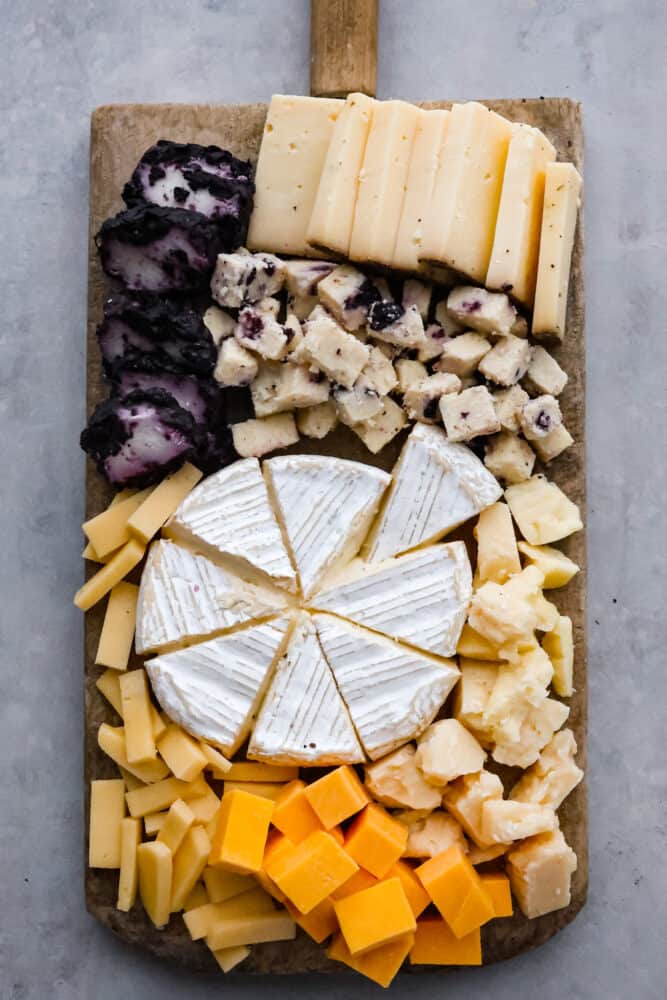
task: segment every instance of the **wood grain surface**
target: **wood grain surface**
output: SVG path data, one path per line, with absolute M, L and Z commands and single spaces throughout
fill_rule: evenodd
M 142 152 L 159 138 L 217 144 L 244 158 L 256 159 L 266 112 L 266 104 L 230 106 L 190 105 L 122 105 L 101 107 L 92 116 L 90 188 L 90 228 L 87 403 L 89 410 L 106 397 L 95 333 L 109 285 L 100 268 L 92 238 L 104 219 L 122 208 L 120 190 Z M 584 343 L 583 236 L 580 216 L 574 253 L 566 338 L 553 352 L 570 377 L 561 401 L 566 424 L 575 438 L 575 445 L 549 466 L 549 474 L 585 512 L 584 383 Z M 560 811 L 562 829 L 578 857 L 571 904 L 567 908 L 531 921 L 519 915 L 483 927 L 484 964 L 505 959 L 545 942 L 573 919 L 586 901 L 588 875 L 587 792 L 585 780 L 569 797 Z M 115 910 L 118 872 L 86 869 L 85 892 L 88 910 L 122 938 L 194 971 L 218 968 L 203 943 L 190 941 L 181 917 L 175 914 L 164 931 L 155 930 L 138 903 L 130 914 Z M 585 593 L 585 536 L 583 531 L 564 542 L 563 549 L 583 567 L 567 587 L 552 594 L 561 611 L 573 618 L 575 639 L 575 690 L 569 723 L 579 744 L 579 762 L 585 769 L 587 709 Z M 485 101 L 504 116 L 540 127 L 558 149 L 560 160 L 571 160 L 582 170 L 583 138 L 579 104 L 563 99 Z M 117 776 L 115 765 L 97 748 L 97 729 L 104 720 L 116 725 L 120 722 L 94 686 L 101 669 L 93 665 L 105 605 L 103 601 L 85 616 L 85 791 L 87 804 L 90 779 Z M 328 961 L 322 948 L 300 931 L 295 942 L 254 946 L 251 957 L 239 967 L 239 973 L 293 973 L 342 970 L 341 966 Z M 352 433 L 344 428 L 321 442 L 304 439 L 292 450 L 336 454 L 391 469 L 403 440 L 395 441 L 378 456 L 371 456 Z M 86 516 L 100 512 L 110 500 L 111 491 L 88 462 L 86 482 Z M 426 108 L 450 107 L 449 102 L 424 102 Z M 89 564 L 87 572 L 90 576 L 96 568 Z M 408 967 L 409 974 L 421 970 Z
M 310 91 L 314 97 L 346 97 L 348 93 L 362 92 L 374 97 L 376 90 L 377 60 L 378 0 L 311 0 L 311 58 Z

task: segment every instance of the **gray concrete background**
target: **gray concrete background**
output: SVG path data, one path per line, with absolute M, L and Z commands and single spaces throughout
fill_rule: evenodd
M 92 107 L 116 101 L 265 101 L 273 91 L 307 92 L 309 52 L 307 0 L 163 0 L 159 3 L 81 0 L 1 0 L 0 229 L 0 439 L 2 443 L 2 556 L 0 560 L 0 993 L 3 1000 L 111 1000 L 116 997 L 241 996 L 309 997 L 371 996 L 377 988 L 348 978 L 283 980 L 193 979 L 120 944 L 86 915 L 82 900 L 81 618 L 70 602 L 80 580 L 83 459 L 75 443 L 84 420 L 84 358 L 88 124 Z M 588 906 L 574 924 L 543 948 L 502 967 L 399 981 L 395 996 L 422 996 L 464 990 L 469 1000 L 523 996 L 657 1000 L 667 994 L 665 706 L 667 702 L 664 595 L 667 336 L 664 250 L 667 236 L 664 45 L 667 11 L 660 1 L 473 0 L 467 3 L 381 0 L 379 95 L 411 99 L 567 95 L 584 102 L 587 143 L 588 433 L 590 518 L 591 888 Z

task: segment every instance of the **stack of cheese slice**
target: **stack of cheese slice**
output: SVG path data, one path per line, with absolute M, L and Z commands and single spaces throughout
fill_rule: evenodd
M 167 714 L 189 732 L 233 754 L 249 736 L 249 758 L 287 764 L 329 765 L 375 759 L 420 734 L 434 719 L 460 675 L 452 659 L 472 594 L 471 568 L 464 543 L 438 541 L 453 528 L 498 499 L 500 488 L 478 459 L 464 447 L 450 444 L 441 430 L 420 425 L 410 434 L 393 475 L 359 463 L 322 456 L 280 456 L 261 464 L 255 459 L 240 461 L 204 481 L 188 497 L 165 527 L 165 537 L 153 543 L 142 578 L 137 611 L 137 651 L 158 654 L 145 664 L 157 699 Z

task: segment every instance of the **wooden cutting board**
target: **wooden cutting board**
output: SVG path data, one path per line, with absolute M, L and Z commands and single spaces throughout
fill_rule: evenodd
M 103 380 L 95 333 L 108 283 L 99 266 L 93 238 L 104 219 L 123 208 L 120 192 L 142 152 L 159 138 L 220 145 L 243 159 L 257 159 L 267 105 L 138 105 L 105 106 L 92 115 L 90 173 L 89 302 L 87 348 L 87 402 L 89 411 L 109 394 Z M 375 91 L 375 61 L 366 57 L 374 49 L 375 0 L 364 3 L 335 3 L 325 0 L 313 9 L 314 58 L 311 89 L 320 96 L 360 89 Z M 574 251 L 566 341 L 553 352 L 570 377 L 561 401 L 566 424 L 577 443 L 551 465 L 548 473 L 585 512 L 583 227 L 580 219 Z M 545 942 L 575 917 L 586 901 L 588 872 L 587 821 L 587 791 L 585 780 L 569 797 L 560 811 L 562 829 L 579 858 L 570 907 L 531 921 L 518 915 L 483 928 L 483 951 L 485 964 L 508 958 Z M 115 909 L 118 872 L 86 869 L 85 890 L 87 910 L 124 939 L 196 972 L 218 968 L 202 942 L 191 942 L 180 916 L 174 916 L 165 930 L 157 932 L 138 903 L 128 915 Z M 582 572 L 554 595 L 561 612 L 573 618 L 575 638 L 575 692 L 569 723 L 580 747 L 579 763 L 586 769 L 586 726 L 587 704 L 585 597 L 585 536 L 583 531 L 566 541 L 563 549 L 582 566 Z M 579 104 L 563 99 L 490 100 L 484 102 L 509 119 L 529 123 L 542 129 L 558 150 L 559 159 L 572 161 L 582 171 L 583 137 Z M 91 778 L 117 777 L 116 767 L 97 747 L 97 731 L 101 722 L 120 722 L 94 686 L 101 669 L 93 665 L 105 606 L 103 601 L 85 616 L 85 784 L 86 806 Z M 328 962 L 323 949 L 300 931 L 296 941 L 256 946 L 237 972 L 271 974 L 342 970 L 340 964 Z M 334 454 L 391 469 L 404 438 L 394 442 L 378 456 L 372 456 L 345 427 L 320 442 L 303 439 L 293 450 Z M 89 462 L 86 477 L 86 517 L 102 511 L 112 494 Z M 425 108 L 448 108 L 450 101 L 422 102 Z M 352 47 L 341 46 L 341 32 L 352 32 Z M 348 51 L 348 63 L 336 62 L 335 52 Z M 365 57 L 354 58 L 355 49 Z

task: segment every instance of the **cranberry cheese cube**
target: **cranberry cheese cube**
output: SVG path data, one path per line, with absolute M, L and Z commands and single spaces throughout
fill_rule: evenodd
M 283 286 L 285 278 L 285 263 L 271 254 L 263 253 L 253 254 L 238 252 L 218 255 L 215 269 L 211 283 L 211 291 L 214 299 L 221 306 L 231 308 L 239 308 L 245 303 L 253 303 L 279 292 Z

